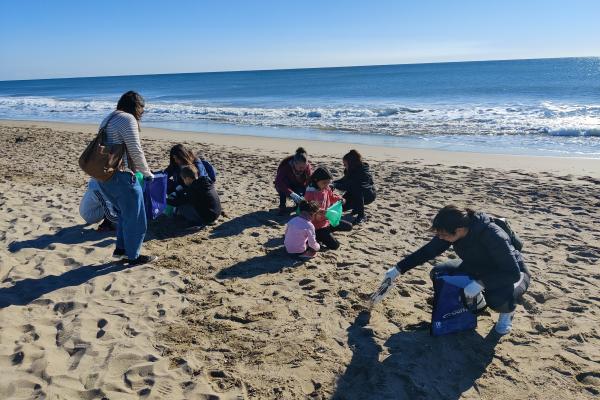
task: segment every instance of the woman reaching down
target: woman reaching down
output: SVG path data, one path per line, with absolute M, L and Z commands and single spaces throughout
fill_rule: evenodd
M 500 334 L 508 334 L 512 328 L 512 321 L 517 304 L 530 285 L 530 273 L 519 250 L 514 246 L 521 247 L 521 243 L 502 228 L 488 215 L 468 209 L 460 209 L 452 204 L 441 209 L 434 218 L 431 229 L 436 234 L 429 243 L 403 259 L 394 267 L 387 271 L 386 276 L 393 280 L 399 275 L 440 255 L 452 246 L 460 260 L 452 260 L 436 267 L 434 271 L 442 271 L 447 274 L 466 274 L 473 280 L 463 289 L 467 303 L 483 304 L 500 313 L 495 329 Z

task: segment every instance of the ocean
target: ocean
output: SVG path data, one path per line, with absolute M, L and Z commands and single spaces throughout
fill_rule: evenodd
M 444 63 L 254 71 L 173 74 L 10 81 L 0 81 L 0 119 L 16 119 L 69 122 L 97 123 L 114 107 L 120 95 L 127 90 L 136 90 L 145 97 L 147 106 L 141 125 L 192 131 L 310 139 L 441 150 L 600 158 L 600 58 L 563 58 L 551 59 Z

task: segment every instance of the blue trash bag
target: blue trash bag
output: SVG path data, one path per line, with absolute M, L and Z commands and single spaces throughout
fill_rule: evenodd
M 432 313 L 431 332 L 431 336 L 439 336 L 467 330 L 475 329 L 477 325 L 477 316 L 466 308 L 462 298 L 463 292 L 463 288 L 472 281 L 470 277 L 466 275 L 449 275 L 443 272 L 434 273 L 433 279 L 434 293 L 434 300 Z
M 166 173 L 158 172 L 154 174 L 154 179 L 151 181 L 145 181 L 143 188 L 143 194 L 145 209 L 147 220 L 154 220 L 163 213 L 167 206 L 166 198 L 167 196 L 167 183 L 168 177 Z

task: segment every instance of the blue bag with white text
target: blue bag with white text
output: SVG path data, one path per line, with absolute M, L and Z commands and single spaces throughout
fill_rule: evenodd
M 465 307 L 462 297 L 463 293 L 463 288 L 471 282 L 471 278 L 466 275 L 450 275 L 441 271 L 433 274 L 434 297 L 431 326 L 431 335 L 435 336 L 439 336 L 466 330 L 471 330 L 475 328 L 477 324 L 477 319 L 476 315 Z

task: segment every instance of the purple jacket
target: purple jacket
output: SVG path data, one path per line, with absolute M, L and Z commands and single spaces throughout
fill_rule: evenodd
M 306 188 L 309 182 L 310 177 L 312 173 L 312 167 L 310 163 L 307 163 L 307 167 L 301 174 L 297 175 L 292 167 L 291 162 L 294 156 L 288 156 L 280 164 L 277 170 L 277 174 L 274 182 L 277 192 L 286 194 L 287 195 L 294 191 L 292 187 L 300 187 Z

